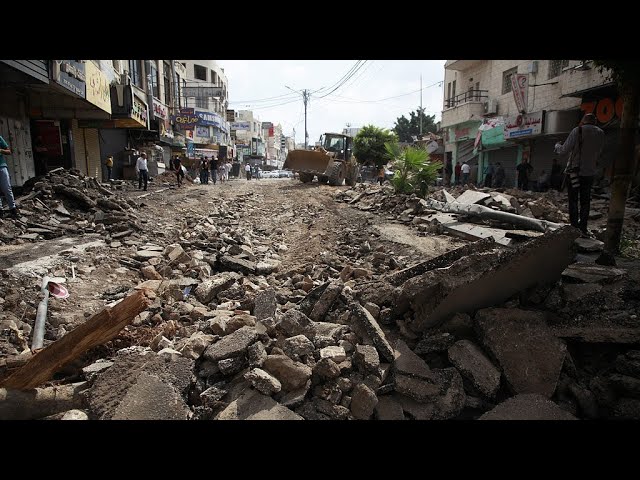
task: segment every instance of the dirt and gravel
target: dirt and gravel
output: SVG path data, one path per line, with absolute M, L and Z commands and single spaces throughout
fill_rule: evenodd
M 510 418 L 639 418 L 640 334 L 637 325 L 639 270 L 635 261 L 619 258 L 617 267 L 595 263 L 599 254 L 597 241 L 581 245 L 577 262 L 543 285 L 514 277 L 523 290 L 502 297 L 481 287 L 509 277 L 509 263 L 546 244 L 572 243 L 572 232 L 550 233 L 524 232 L 497 222 L 461 217 L 473 231 L 484 228 L 506 241 L 501 246 L 490 239 L 475 243 L 469 233 L 455 236 L 442 225 L 442 217 L 419 198 L 394 195 L 391 188 L 359 184 L 354 188 L 302 183 L 293 179 L 231 180 L 225 184 L 176 186 L 171 176 L 157 177 L 145 193 L 126 181 L 103 186 L 68 171 L 36 182 L 18 220 L 0 219 L 0 383 L 31 359 L 30 345 L 43 274 L 58 278 L 70 291 L 67 299 L 50 297 L 44 347 L 56 342 L 88 318 L 142 288 L 151 304 L 113 339 L 75 358 L 39 389 L 42 398 L 70 384 L 67 418 L 125 419 L 401 419 Z M 481 192 L 485 206 L 553 222 L 564 222 L 562 197 L 555 194 L 522 194 L 511 192 Z M 0 387 L 0 418 L 62 418 L 64 413 L 53 402 L 27 412 L 29 402 L 17 406 L 3 399 Z M 535 394 L 539 401 L 519 404 L 517 415 L 501 404 Z M 449 201 L 440 189 L 431 196 L 438 201 Z M 556 407 L 540 411 L 540 401 Z M 460 291 L 477 299 L 460 299 Z

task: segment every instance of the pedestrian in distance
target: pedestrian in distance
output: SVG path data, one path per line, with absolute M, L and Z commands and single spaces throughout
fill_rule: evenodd
M 484 187 L 492 188 L 492 185 L 494 173 L 494 167 L 492 163 L 488 162 L 487 166 L 485 167 L 484 174 L 485 172 Z
M 528 157 L 524 156 L 520 164 L 516 168 L 518 175 L 518 188 L 524 191 L 529 190 L 529 181 L 533 168 L 529 162 Z
M 174 167 L 176 171 L 176 175 L 178 187 L 181 186 L 181 179 L 184 179 L 185 173 L 184 175 L 184 170 L 182 164 L 181 158 L 178 156 L 174 159 Z
M 462 179 L 462 185 L 466 185 L 468 184 L 471 168 L 467 162 L 463 162 L 462 167 L 461 165 Z
M 112 178 L 113 159 L 113 155 L 108 155 L 105 160 L 105 164 L 107 171 L 107 181 L 111 180 Z
M 587 227 L 590 209 L 591 191 L 598 161 L 603 150 L 605 137 L 603 130 L 596 125 L 596 118 L 594 114 L 588 113 L 583 116 L 579 125 L 572 130 L 564 143 L 555 143 L 555 153 L 562 155 L 570 153 L 565 171 L 567 176 L 570 224 L 575 227 L 579 228 L 584 235 L 588 235 Z
M 455 185 L 460 185 L 461 181 L 461 171 L 462 167 L 460 163 L 458 162 L 456 162 L 455 171 Z
M 144 182 L 144 191 L 147 191 L 148 181 L 148 173 L 147 154 L 143 152 L 137 159 L 136 167 L 136 171 L 138 175 L 139 185 L 138 189 L 140 190 L 142 188 Z
M 200 162 L 200 183 L 203 184 L 208 184 L 209 172 L 209 166 L 207 157 L 203 157 Z
M 385 168 L 386 167 L 382 166 L 378 168 L 377 181 L 379 182 L 380 186 L 382 186 L 385 178 Z
M 11 185 L 10 177 L 8 169 L 8 164 L 5 155 L 11 155 L 12 153 L 11 149 L 3 137 L 0 136 L 0 217 L 3 216 L 2 196 L 6 199 L 10 210 L 10 214 L 13 218 L 17 218 L 20 215 L 15 201 Z
M 495 186 L 496 188 L 500 188 L 504 185 L 505 177 L 506 176 L 504 168 L 499 161 L 496 163 L 495 180 Z
M 251 165 L 247 163 L 246 165 L 245 163 L 245 169 L 246 177 L 247 181 L 251 180 L 251 173 L 252 175 L 251 169 Z
M 214 185 L 216 185 L 217 180 L 218 176 L 218 169 L 219 167 L 217 158 L 214 156 L 212 156 L 209 164 L 211 175 L 211 180 Z

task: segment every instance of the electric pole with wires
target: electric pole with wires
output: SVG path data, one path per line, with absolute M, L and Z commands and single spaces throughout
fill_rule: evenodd
M 308 147 L 308 141 L 307 120 L 307 105 L 310 97 L 310 93 L 309 90 L 305 89 L 301 91 L 299 91 L 295 90 L 290 87 L 285 85 L 285 87 L 297 93 L 301 93 L 303 97 L 304 108 L 305 128 L 305 151 Z

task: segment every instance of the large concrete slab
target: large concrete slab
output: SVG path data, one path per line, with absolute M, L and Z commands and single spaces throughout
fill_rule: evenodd
M 473 240 L 487 238 L 493 238 L 496 243 L 507 246 L 511 245 L 513 239 L 506 236 L 509 231 L 496 228 L 485 227 L 480 225 L 457 221 L 442 223 L 441 224 L 445 232 L 463 239 Z
M 476 191 L 472 190 L 465 190 L 461 195 L 456 198 L 456 202 L 462 204 L 471 204 L 480 203 L 484 200 L 491 197 L 490 193 Z
M 555 391 L 566 354 L 566 345 L 553 334 L 546 325 L 544 312 L 538 312 L 515 309 L 495 308 L 479 310 L 476 315 L 474 322 L 482 343 L 498 362 L 509 386 L 516 393 L 534 393 L 551 397 Z
M 416 331 L 436 326 L 456 313 L 471 313 L 479 309 L 500 304 L 519 292 L 536 285 L 556 281 L 574 258 L 573 243 L 579 234 L 578 230 L 571 227 L 562 227 L 512 249 L 502 249 L 471 254 L 453 262 L 448 268 L 429 271 L 404 283 L 396 299 L 395 310 L 396 316 L 401 316 L 411 307 L 415 313 L 414 320 L 409 326 Z
M 562 276 L 587 283 L 609 283 L 620 280 L 627 274 L 626 270 L 608 266 L 603 266 L 595 264 L 575 263 L 568 267 L 562 272 Z
M 245 326 L 224 337 L 217 342 L 207 347 L 203 355 L 205 359 L 216 361 L 236 356 L 243 352 L 253 343 L 258 339 L 258 333 L 254 327 Z
M 247 390 L 227 406 L 216 418 L 218 420 L 304 420 L 303 418 L 286 407 L 280 404 L 268 396 L 262 394 L 255 390 Z
M 520 394 L 505 401 L 480 417 L 479 420 L 578 420 L 572 414 L 561 409 L 558 405 L 541 395 L 535 394 Z
M 467 340 L 460 340 L 448 349 L 448 357 L 451 362 L 458 370 L 462 375 L 466 379 L 480 392 L 485 396 L 490 399 L 494 398 L 499 388 L 501 375 L 499 371 L 481 350 L 477 345 Z

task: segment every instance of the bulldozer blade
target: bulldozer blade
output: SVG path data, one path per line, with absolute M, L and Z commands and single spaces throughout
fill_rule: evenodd
M 332 162 L 332 158 L 320 151 L 306 150 L 291 150 L 288 154 L 283 167 L 285 169 L 289 169 L 300 172 L 305 172 L 319 174 L 321 175 L 325 173 Z

